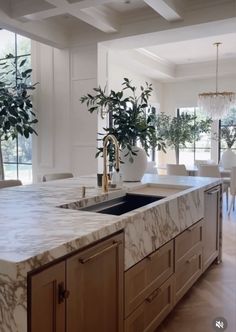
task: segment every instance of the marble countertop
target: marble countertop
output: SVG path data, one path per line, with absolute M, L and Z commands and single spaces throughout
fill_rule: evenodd
M 90 204 L 104 200 L 108 197 L 120 195 L 123 191 L 114 191 L 107 194 L 102 193 L 101 189 L 96 187 L 96 176 L 82 177 L 18 187 L 14 187 L 0 190 L 0 261 L 5 261 L 9 263 L 15 263 L 24 262 L 32 258 L 36 259 L 37 257 L 50 251 L 53 256 L 53 250 L 61 251 L 56 256 L 68 253 L 69 248 L 73 250 L 77 249 L 124 228 L 124 221 L 127 215 L 119 216 L 114 216 L 70 209 L 63 209 L 58 207 L 61 205 L 75 202 L 79 202 L 83 205 Z M 214 183 L 220 183 L 219 179 L 193 177 L 169 176 L 145 175 L 142 180 L 142 183 L 124 183 L 124 190 L 131 190 L 138 187 L 142 184 L 149 183 L 155 183 L 172 186 L 172 185 L 189 186 L 192 187 L 176 194 L 179 195 L 200 188 L 206 188 L 210 186 Z M 86 198 L 82 199 L 82 186 L 86 185 Z M 65 253 L 60 246 L 67 246 Z M 165 199 L 169 200 L 173 198 L 172 194 Z M 138 210 L 146 210 L 146 206 Z
M 204 211 L 204 190 L 221 183 L 221 179 L 192 177 L 145 175 L 140 183 L 124 183 L 123 189 L 103 194 L 101 189 L 96 187 L 96 176 L 82 177 L 24 186 L 0 189 L 0 328 L 0 332 L 27 332 L 27 277 L 29 272 L 120 230 L 124 230 L 125 240 L 125 270 L 133 265 L 203 217 Z M 163 199 L 119 216 L 115 216 L 73 209 L 123 195 L 127 191 L 132 191 L 167 195 Z M 82 186 L 86 186 L 86 197 L 82 198 Z M 61 208 L 62 204 L 66 208 Z

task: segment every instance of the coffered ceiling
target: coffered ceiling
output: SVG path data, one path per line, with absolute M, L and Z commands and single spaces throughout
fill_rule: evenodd
M 236 0 L 112 0 L 0 0 L 0 27 L 15 31 L 36 40 L 61 48 L 87 44 L 97 42 L 103 42 L 109 48 L 127 59 L 126 62 L 133 66 L 137 65 L 136 69 L 142 70 L 150 75 L 164 80 L 196 77 L 200 73 L 206 74 L 213 66 L 215 58 L 215 50 L 212 44 L 217 41 L 223 42 L 220 52 L 222 63 L 222 72 L 230 72 L 230 68 L 235 68 L 236 54 Z

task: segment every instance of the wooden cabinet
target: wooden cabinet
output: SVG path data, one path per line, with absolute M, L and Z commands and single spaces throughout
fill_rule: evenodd
M 171 277 L 159 287 L 152 292 L 143 302 L 125 321 L 125 332 L 153 332 L 158 326 L 161 322 L 168 314 L 171 310 L 173 306 L 173 278 Z
M 202 240 L 203 228 L 203 221 L 201 220 L 176 237 L 175 242 L 175 284 L 174 303 L 177 303 L 199 277 L 202 273 L 202 248 L 203 244 Z
M 205 202 L 204 200 L 205 206 L 205 223 L 203 231 L 203 240 L 204 244 L 203 251 L 203 270 L 205 271 L 210 264 L 216 259 L 219 254 L 219 245 L 220 217 L 220 208 L 221 200 L 220 202 L 221 194 L 221 186 L 217 186 L 205 192 L 204 196 Z
M 125 332 L 141 332 L 154 331 L 154 330 L 171 310 L 173 303 L 173 280 L 171 276 L 174 270 L 173 263 L 173 258 L 174 250 L 173 241 L 171 241 L 148 256 L 129 270 L 125 272 Z
M 170 241 L 162 247 L 151 254 L 130 269 L 125 273 L 125 315 L 126 317 L 154 291 L 173 273 L 173 241 Z
M 122 332 L 124 328 L 126 332 L 150 332 L 154 331 L 175 305 L 190 288 L 203 272 L 220 254 L 219 240 L 221 229 L 221 216 L 220 212 L 221 202 L 221 186 L 217 186 L 205 192 L 205 217 L 184 231 L 173 239 L 132 267 L 124 273 L 123 233 L 116 234 L 82 251 L 76 253 L 55 264 L 29 276 L 28 296 L 29 300 L 28 332 Z
M 123 266 L 124 262 L 123 249 L 123 234 L 118 234 L 107 239 L 62 261 L 35 274 L 29 275 L 29 308 L 29 332 L 75 332 L 79 331 L 88 332 L 111 332 L 123 332 L 123 276 L 124 270 Z
M 35 332 L 65 332 L 65 303 L 64 298 L 66 294 L 65 291 L 65 266 L 64 262 L 61 262 L 52 266 L 37 274 L 33 275 L 30 279 L 31 300 L 30 311 L 30 331 Z
M 74 332 L 81 331 L 88 332 L 92 331 L 103 332 L 119 332 L 123 331 L 123 264 L 124 259 L 123 254 L 122 235 L 118 235 L 76 255 L 73 256 L 67 260 L 67 282 L 70 293 L 67 303 L 67 332 Z

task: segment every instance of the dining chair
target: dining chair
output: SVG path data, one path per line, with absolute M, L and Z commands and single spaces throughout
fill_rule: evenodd
M 46 182 L 54 180 L 64 179 L 69 178 L 73 178 L 73 174 L 71 173 L 49 173 L 51 174 L 47 174 L 43 175 L 42 180 L 44 182 Z
M 228 214 L 229 216 L 232 209 L 235 205 L 236 188 L 236 167 L 234 167 L 236 166 L 232 167 L 231 171 L 230 182 L 230 193 L 232 197 L 231 198 L 230 206 L 229 207 Z
M 198 167 L 200 165 L 209 165 L 207 164 L 211 165 L 215 163 L 214 162 L 213 160 L 197 160 L 197 159 L 194 161 L 194 165 Z
M 223 192 L 226 193 L 226 198 L 227 210 L 228 208 L 228 193 L 230 185 L 230 178 L 225 177 L 221 177 L 221 175 L 220 170 L 218 165 L 209 165 L 204 164 L 206 165 L 199 165 L 198 168 L 198 176 L 207 177 L 209 177 L 222 178 L 223 182 Z
M 22 185 L 22 182 L 19 180 L 12 179 L 8 180 L 0 180 L 0 189 L 10 187 L 18 186 Z
M 147 163 L 147 167 L 145 173 L 152 174 L 158 174 L 158 172 L 155 161 L 148 161 Z
M 167 171 L 167 175 L 173 175 L 188 176 L 188 173 L 186 168 L 184 164 L 168 164 L 166 165 Z

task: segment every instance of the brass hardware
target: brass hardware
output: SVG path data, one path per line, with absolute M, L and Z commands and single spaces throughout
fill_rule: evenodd
M 189 232 L 191 232 L 198 227 L 198 225 L 194 225 L 190 227 L 187 229 Z
M 146 301 L 149 303 L 150 303 L 154 300 L 161 291 L 161 289 L 159 288 L 155 290 L 154 291 L 147 299 L 146 297 Z
M 65 289 L 64 284 L 64 282 L 62 282 L 58 284 L 58 303 L 60 304 L 64 302 L 64 300 L 65 300 L 69 297 L 70 293 L 69 291 Z
M 106 252 L 120 245 L 121 243 L 121 241 L 113 241 L 113 243 L 102 250 L 101 251 L 94 254 L 86 258 L 79 258 L 79 262 L 82 264 L 84 264 L 96 258 Z
M 216 190 L 208 191 L 207 193 L 208 195 L 212 195 L 218 193 L 220 193 L 220 189 L 214 189 Z
M 199 256 L 196 254 L 194 255 L 189 259 L 185 262 L 189 264 L 194 260 Z
M 115 147 L 115 157 L 116 161 L 115 168 L 118 173 L 119 169 L 119 163 L 120 165 L 119 156 L 119 145 L 117 140 L 115 136 L 111 134 L 108 134 L 105 138 L 103 144 L 103 169 L 102 184 L 102 188 L 103 192 L 108 192 L 108 181 L 107 164 L 107 145 L 110 139 L 112 141 Z

